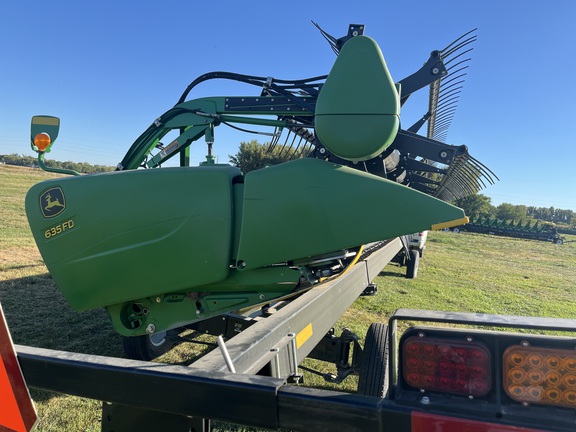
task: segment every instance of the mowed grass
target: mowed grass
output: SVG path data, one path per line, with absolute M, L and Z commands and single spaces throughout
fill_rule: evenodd
M 419 276 L 413 280 L 404 278 L 405 268 L 392 264 L 387 266 L 375 280 L 379 288 L 377 296 L 359 298 L 334 326 L 338 335 L 346 326 L 363 338 L 371 322 L 386 321 L 396 308 L 407 308 L 533 316 L 576 318 L 576 306 L 573 301 L 576 276 L 576 242 L 558 246 L 551 243 L 489 236 L 467 233 L 433 232 L 429 234 L 428 246 L 420 263 Z M 121 339 L 112 328 L 105 311 L 99 310 L 77 313 L 69 307 L 50 277 L 29 231 L 24 210 L 24 198 L 29 187 L 40 181 L 58 176 L 37 170 L 0 165 L 0 299 L 15 343 L 53 349 L 118 357 L 124 357 Z M 61 395 L 32 389 L 32 394 L 39 413 L 38 431 L 100 431 L 100 402 L 66 395 Z M 187 365 L 207 348 L 185 343 L 157 360 Z M 305 373 L 307 385 L 355 391 L 357 381 L 352 376 L 341 386 L 326 385 L 320 377 Z M 304 364 L 322 372 L 335 372 L 335 366 L 307 359 Z M 215 430 L 246 431 L 250 429 L 217 423 Z

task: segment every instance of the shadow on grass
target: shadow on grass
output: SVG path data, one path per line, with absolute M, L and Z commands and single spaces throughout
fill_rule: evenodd
M 82 312 L 73 311 L 55 285 L 48 273 L 44 273 L 0 282 L 0 299 L 12 336 L 14 343 L 44 348 L 90 354 L 123 357 L 121 338 L 113 329 L 104 309 L 100 309 Z
M 44 273 L 15 279 L 0 281 L 0 300 L 13 340 L 15 344 L 79 353 L 116 357 L 125 357 L 122 347 L 122 338 L 113 330 L 106 313 L 103 309 L 81 312 L 74 311 L 68 304 L 48 274 Z M 33 394 L 36 400 L 50 400 L 56 393 L 34 390 Z
M 37 267 L 40 265 L 38 264 L 26 264 L 22 265 L 14 265 L 4 266 L 0 266 L 0 271 L 23 270 L 21 269 L 24 269 Z
M 383 277 L 390 277 L 405 278 L 405 274 L 401 273 L 386 271 L 381 271 L 378 275 L 378 276 Z

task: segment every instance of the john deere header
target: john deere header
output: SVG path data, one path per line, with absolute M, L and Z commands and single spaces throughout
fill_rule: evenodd
M 462 210 L 447 202 L 476 190 L 487 169 L 469 156 L 466 146 L 452 146 L 432 138 L 418 135 L 416 126 L 403 131 L 400 126 L 400 109 L 411 94 L 448 76 L 441 51 L 433 51 L 427 63 L 406 80 L 393 81 L 377 42 L 363 34 L 364 26 L 351 24 L 347 37 L 330 40 L 338 56 L 328 75 L 294 81 L 221 72 L 206 73 L 190 84 L 176 105 L 156 119 L 130 147 L 114 173 L 69 176 L 40 183 L 30 189 L 25 202 L 31 230 L 50 273 L 71 306 L 78 310 L 105 307 L 117 331 L 126 336 L 159 332 L 233 310 L 271 302 L 334 278 L 359 259 L 362 245 L 429 229 L 461 224 L 467 220 Z M 299 142 L 298 159 L 243 175 L 237 167 L 213 163 L 212 147 L 217 144 L 216 126 L 271 126 L 271 146 Z M 257 96 L 234 97 L 222 96 L 187 100 L 192 88 L 208 79 L 226 79 L 259 87 Z M 47 116 L 33 117 L 31 142 L 41 161 L 58 135 L 59 119 Z M 187 167 L 189 146 L 204 137 L 209 151 L 206 162 L 197 167 Z M 180 158 L 180 167 L 161 168 L 162 164 L 176 156 Z M 160 142 L 169 133 L 176 136 L 168 145 Z

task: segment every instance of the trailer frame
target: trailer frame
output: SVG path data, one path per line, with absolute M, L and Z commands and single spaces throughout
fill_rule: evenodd
M 157 363 L 72 353 L 21 346 L 17 346 L 17 352 L 27 383 L 30 387 L 74 395 L 103 401 L 102 418 L 102 431 L 125 430 L 136 427 L 142 432 L 156 430 L 160 425 L 167 430 L 211 431 L 210 418 L 269 429 L 286 428 L 298 429 L 302 420 L 297 408 L 303 400 L 315 400 L 310 413 L 314 417 L 328 409 L 325 402 L 334 396 L 347 407 L 341 414 L 350 417 L 347 423 L 361 425 L 360 430 L 373 429 L 380 421 L 380 404 L 365 396 L 339 392 L 315 393 L 310 389 L 287 384 L 303 382 L 298 366 L 308 356 L 334 362 L 339 368 L 339 374 L 331 379 L 337 383 L 361 367 L 362 353 L 356 337 L 347 332 L 340 338 L 333 334 L 333 326 L 356 299 L 366 292 L 374 294 L 376 289 L 372 282 L 383 268 L 395 259 L 403 248 L 401 238 L 383 241 L 366 257 L 360 260 L 344 274 L 313 288 L 290 300 L 274 305 L 275 312 L 264 316 L 243 316 L 227 314 L 191 325 L 207 333 L 225 336 L 228 340 L 187 367 Z M 315 427 L 320 427 L 324 420 L 315 420 Z M 281 421 L 277 416 L 280 411 L 285 412 Z M 353 352 L 353 360 L 349 364 L 348 359 Z M 365 419 L 358 424 L 358 416 Z M 336 344 L 340 349 L 330 349 Z M 263 373 L 270 376 L 256 376 Z
M 337 423 L 339 430 L 398 432 L 454 431 L 470 428 L 478 432 L 497 430 L 501 432 L 572 431 L 576 426 L 576 409 L 514 403 L 499 389 L 494 399 L 454 398 L 448 394 L 437 394 L 407 388 L 398 372 L 398 321 L 409 322 L 411 332 L 440 332 L 467 335 L 470 330 L 454 329 L 456 325 L 503 327 L 576 333 L 576 320 L 398 309 L 386 324 L 375 323 L 386 328 L 386 352 L 374 351 L 381 360 L 389 386 L 383 395 L 356 393 L 301 386 L 300 362 L 308 356 L 337 361 L 341 368 L 335 382 L 364 368 L 365 357 L 374 355 L 361 349 L 357 338 L 345 331 L 339 339 L 331 328 L 344 312 L 365 290 L 374 291 L 372 281 L 403 249 L 399 238 L 389 241 L 352 267 L 346 274 L 302 294 L 268 316 L 254 317 L 223 316 L 205 323 L 205 331 L 214 333 L 218 330 L 229 336 L 242 326 L 242 331 L 222 344 L 220 350 L 214 350 L 187 366 L 74 353 L 16 345 L 17 356 L 26 382 L 29 387 L 102 401 L 102 432 L 130 430 L 149 432 L 160 430 L 206 432 L 212 430 L 212 420 L 272 430 L 315 431 L 332 431 Z M 497 332 L 497 336 L 476 331 L 475 335 L 491 338 L 497 351 L 507 344 L 542 340 L 543 336 Z M 557 347 L 575 346 L 576 338 L 546 342 Z M 446 323 L 450 327 L 413 327 L 412 322 Z

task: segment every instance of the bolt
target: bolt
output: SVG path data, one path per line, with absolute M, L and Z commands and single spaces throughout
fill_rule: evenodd
M 435 75 L 439 73 L 440 71 L 440 69 L 436 67 L 432 69 L 432 73 Z
M 440 157 L 442 158 L 446 158 L 448 157 L 448 153 L 446 151 L 442 151 L 441 153 L 440 151 Z
M 320 148 L 319 151 L 321 154 L 325 154 L 326 153 L 326 149 L 322 148 Z
M 352 35 L 355 37 L 358 36 L 359 32 L 358 34 L 358 31 L 353 31 Z
M 161 301 L 162 301 L 160 297 L 157 297 L 156 299 L 156 303 L 161 303 Z
M 430 404 L 430 401 L 429 397 L 425 396 L 423 396 L 421 400 L 421 403 L 426 405 Z
M 521 344 L 524 347 L 529 347 L 530 345 L 528 341 L 522 341 Z
M 265 299 L 265 295 L 264 294 L 260 294 L 259 298 L 260 300 L 264 300 Z
M 149 324 L 146 329 L 146 332 L 149 334 L 153 334 L 155 332 L 156 328 L 154 324 Z
M 418 337 L 422 338 L 426 336 L 425 335 L 423 332 L 419 332 L 418 335 Z
M 467 338 L 466 336 L 466 341 L 468 342 L 472 342 L 473 341 L 472 337 L 468 336 Z

